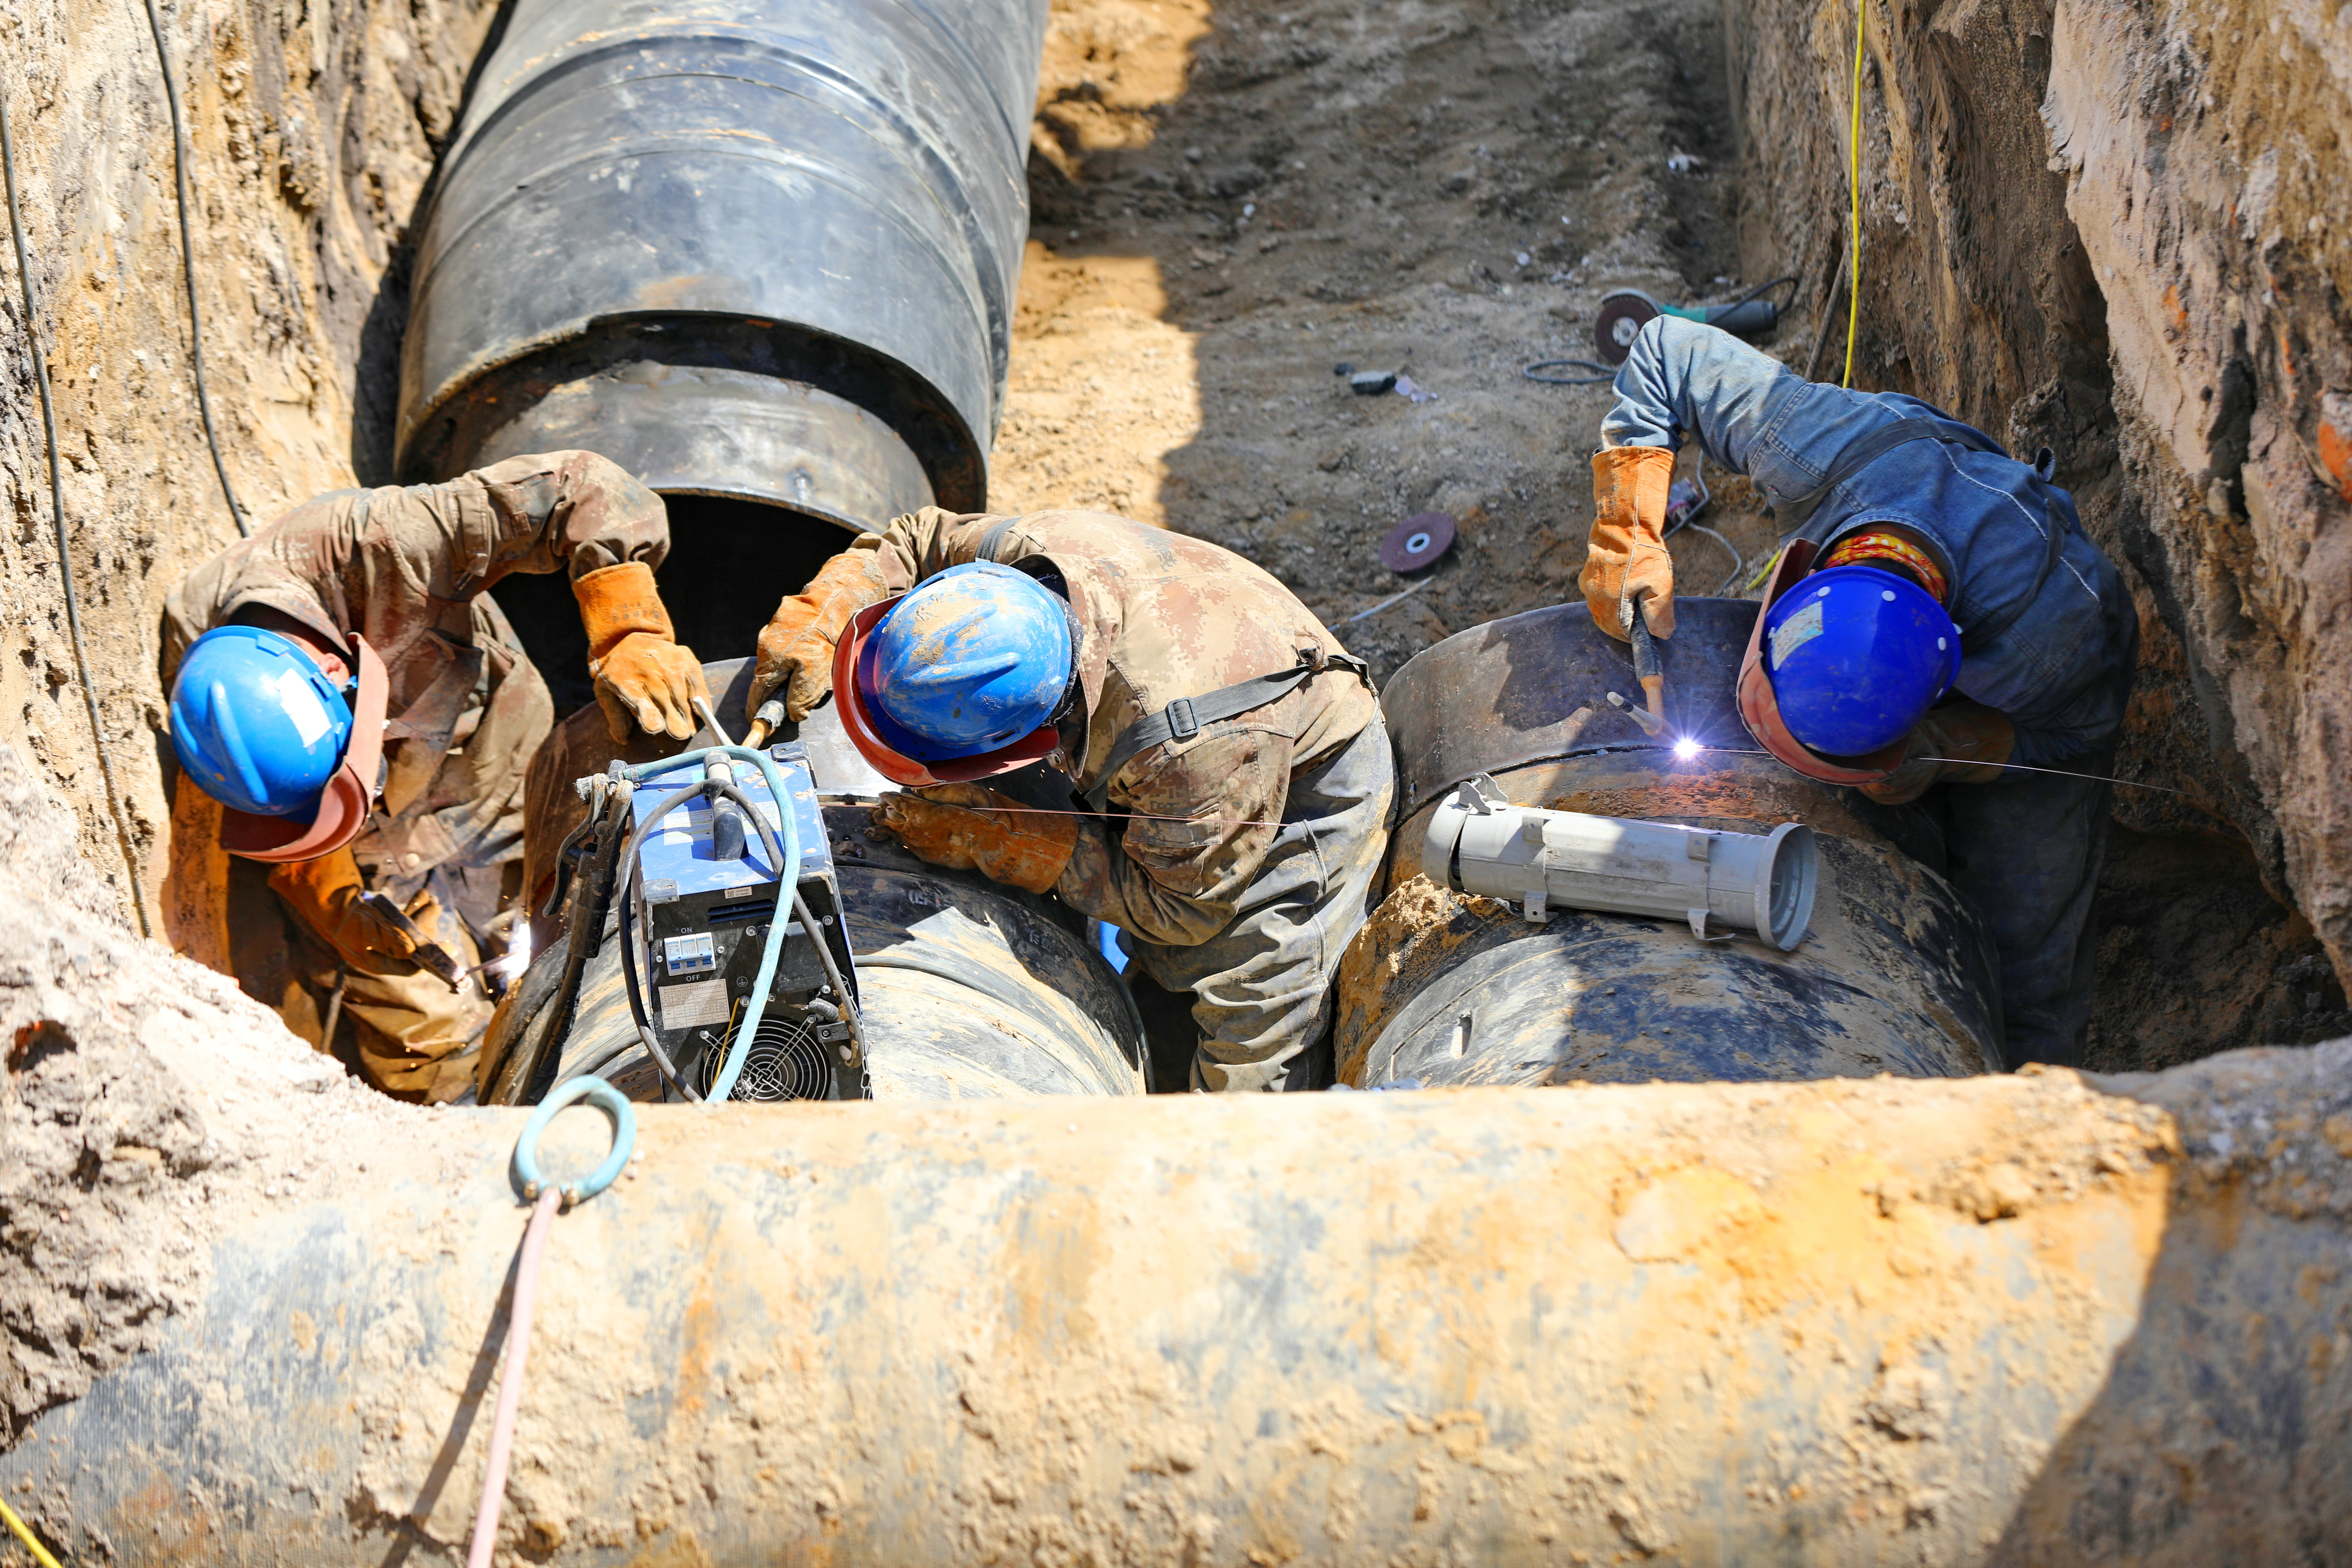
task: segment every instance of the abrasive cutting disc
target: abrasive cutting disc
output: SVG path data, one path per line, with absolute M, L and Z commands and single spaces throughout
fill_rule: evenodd
M 1612 366 L 1623 363 L 1641 328 L 1663 312 L 1656 301 L 1641 290 L 1621 289 L 1603 297 L 1594 321 L 1594 345 L 1602 361 Z
M 1389 570 L 1402 574 L 1416 571 L 1433 563 L 1449 550 L 1455 538 L 1455 521 L 1449 514 L 1433 511 L 1415 514 L 1393 529 L 1380 546 L 1381 560 Z

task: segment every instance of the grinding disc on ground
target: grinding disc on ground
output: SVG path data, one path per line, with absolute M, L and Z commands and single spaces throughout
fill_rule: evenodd
M 1455 539 L 1455 522 L 1447 513 L 1432 511 L 1415 514 L 1393 529 L 1381 544 L 1380 552 L 1383 564 L 1393 573 L 1409 573 L 1426 567 L 1443 557 Z

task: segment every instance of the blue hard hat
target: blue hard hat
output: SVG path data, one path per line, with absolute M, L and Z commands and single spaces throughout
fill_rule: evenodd
M 268 816 L 299 816 L 315 812 L 320 793 L 341 763 L 354 726 L 349 703 L 304 648 L 282 635 L 255 626 L 227 626 L 207 632 L 191 647 L 177 674 L 170 699 L 170 732 L 178 763 L 206 794 L 235 810 Z
M 1832 567 L 1801 579 L 1766 611 L 1767 668 L 1780 717 L 1790 733 L 1810 749 L 1830 756 L 1864 756 L 1902 738 L 1948 689 L 1960 667 L 1959 630 L 1934 597 L 1906 579 L 1870 565 Z
M 869 715 L 883 741 L 909 758 L 926 762 L 978 756 L 1020 740 L 1046 724 L 1063 700 L 1071 675 L 1072 640 L 1063 603 L 1028 574 L 991 562 L 953 566 L 924 581 L 895 603 L 859 651 L 857 677 Z

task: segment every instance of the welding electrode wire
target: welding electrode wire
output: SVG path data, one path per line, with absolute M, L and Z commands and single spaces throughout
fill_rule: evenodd
M 152 31 L 173 130 L 179 226 L 182 246 L 185 288 L 190 315 L 192 367 L 201 420 L 222 492 L 240 536 L 250 536 L 250 529 L 227 473 L 215 430 L 208 396 L 203 346 L 203 329 L 198 300 L 189 214 L 192 199 L 188 169 L 191 153 L 156 0 L 145 0 Z
M 87 658 L 68 541 L 55 412 L 39 327 L 40 318 L 21 216 L 11 123 L 5 97 L 0 97 L 0 174 L 4 174 L 12 238 L 25 307 L 27 352 L 38 394 L 45 431 L 56 539 L 63 596 L 75 659 L 110 812 L 118 831 L 129 879 L 126 899 L 135 910 L 142 937 L 152 935 L 142 893 L 134 841 L 121 803 L 105 731 Z

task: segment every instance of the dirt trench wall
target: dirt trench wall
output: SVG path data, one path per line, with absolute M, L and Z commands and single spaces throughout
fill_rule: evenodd
M 254 525 L 310 493 L 388 478 L 393 370 L 406 305 L 405 229 L 455 119 L 468 68 L 496 11 L 491 0 L 184 0 L 163 6 L 164 30 L 193 142 L 194 240 L 211 397 L 232 480 Z M 165 827 L 156 628 L 163 598 L 188 569 L 236 535 L 204 442 L 194 387 L 169 119 L 144 5 L 115 0 L 37 0 L 0 16 L 0 84 L 15 125 L 17 173 L 65 468 L 65 508 L 94 685 L 127 804 L 150 916 L 158 916 Z M 50 797 L 73 811 L 82 856 L 124 892 L 123 857 L 100 783 L 62 605 L 43 438 L 16 267 L 0 254 L 0 738 L 29 753 Z
M 1863 79 L 1861 309 L 1853 384 L 1911 393 L 1947 406 L 2021 450 L 2053 446 L 2090 532 L 2126 567 L 2142 614 L 2143 650 L 2120 771 L 2178 793 L 2122 789 L 2102 903 L 2111 934 L 2102 959 L 2102 990 L 2136 998 L 2093 1042 L 2093 1059 L 2155 1066 L 2196 1048 L 2340 1030 L 2337 982 L 2352 961 L 2352 845 L 2344 840 L 2344 769 L 2327 763 L 2347 689 L 2326 675 L 2349 574 L 2341 556 L 2352 404 L 2345 402 L 2344 315 L 2330 281 L 2352 252 L 2328 227 L 2318 196 L 2341 176 L 2348 47 L 2330 25 L 2281 5 L 2095 7 L 2071 0 L 1873 0 Z M 1844 290 L 1831 286 L 1847 207 L 1853 8 L 1728 0 L 1728 57 L 1744 150 L 1742 245 L 1751 270 L 1803 270 L 1801 296 L 1829 319 L 1819 375 L 1834 380 L 1843 367 Z M 2165 908 L 2210 902 L 2190 929 L 2166 930 Z M 2264 916 L 2254 879 L 2301 917 Z

